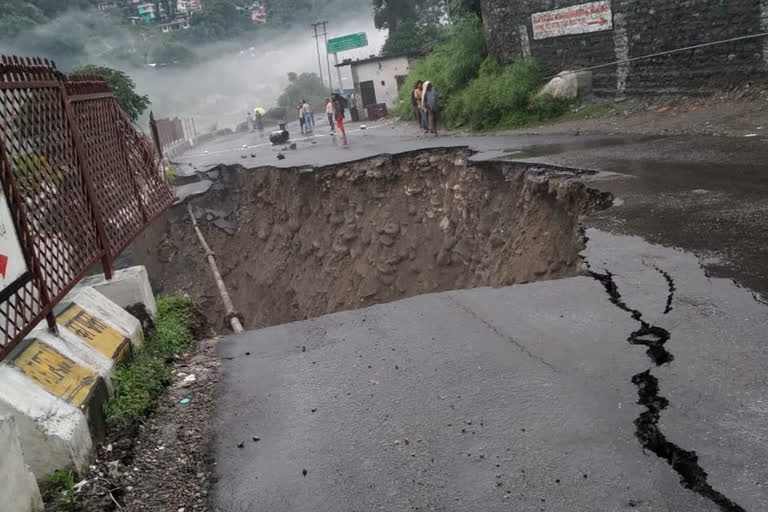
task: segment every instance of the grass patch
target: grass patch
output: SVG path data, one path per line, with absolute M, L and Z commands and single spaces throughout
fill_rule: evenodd
M 73 471 L 69 470 L 58 470 L 46 477 L 48 486 L 45 492 L 46 502 L 50 505 L 45 509 L 50 512 L 74 512 L 76 506 L 75 487 L 75 475 Z
M 169 185 L 174 185 L 176 179 L 177 173 L 177 169 L 173 166 L 169 164 L 164 169 L 164 173 L 166 181 Z
M 444 118 L 447 124 L 456 127 L 462 126 L 478 131 L 521 127 L 529 123 L 554 118 L 566 112 L 570 106 L 570 102 L 547 96 L 536 97 L 537 90 L 544 81 L 545 71 L 534 59 L 520 58 L 510 66 L 501 66 L 493 58 L 489 58 L 481 66 L 479 76 L 470 82 L 466 88 L 446 106 Z
M 177 357 L 188 349 L 194 340 L 192 324 L 195 320 L 197 306 L 190 297 L 159 297 L 157 301 L 158 311 L 154 333 L 146 339 L 143 347 L 136 352 L 132 360 L 119 364 L 114 377 L 114 397 L 105 404 L 105 415 L 109 427 L 123 427 L 142 420 L 155 409 L 159 398 L 172 378 L 170 363 Z

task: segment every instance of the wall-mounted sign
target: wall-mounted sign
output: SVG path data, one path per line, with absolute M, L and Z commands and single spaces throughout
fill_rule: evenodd
M 588 33 L 613 29 L 613 20 L 611 2 L 606 0 L 582 4 L 551 11 L 532 14 L 532 25 L 535 40 L 543 39 L 561 36 Z
M 13 219 L 4 192 L 0 188 L 0 296 L 4 297 L 14 292 L 19 286 L 23 284 L 31 277 L 17 233 Z

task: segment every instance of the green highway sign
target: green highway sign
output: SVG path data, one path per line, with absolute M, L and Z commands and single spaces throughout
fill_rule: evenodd
M 329 54 L 341 52 L 368 46 L 367 33 L 357 33 L 327 40 L 327 50 Z

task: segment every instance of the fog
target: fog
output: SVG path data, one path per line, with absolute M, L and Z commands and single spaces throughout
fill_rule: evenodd
M 279 96 L 288 82 L 287 73 L 319 72 L 313 27 L 302 30 L 296 29 L 268 40 L 256 42 L 252 46 L 227 44 L 225 48 L 207 49 L 220 56 L 189 68 L 142 69 L 132 72 L 139 89 L 150 95 L 156 115 L 164 116 L 197 117 L 206 127 L 217 121 L 220 127 L 231 127 L 245 119 L 246 112 L 256 106 L 270 107 L 275 105 Z M 378 54 L 386 38 L 386 33 L 375 29 L 372 18 L 345 19 L 336 26 L 328 26 L 329 38 L 356 32 L 367 32 L 369 41 L 368 47 L 339 54 L 339 59 L 367 57 L 372 54 Z M 345 66 L 342 70 L 344 88 L 352 88 L 350 68 Z M 322 76 L 328 84 L 327 62 L 321 45 Z M 338 75 L 331 56 L 332 79 L 334 87 L 338 86 Z
M 18 36 L 11 44 L 0 42 L 0 53 L 55 59 L 60 70 L 66 71 L 83 64 L 98 64 L 120 69 L 130 75 L 136 83 L 137 93 L 149 95 L 156 117 L 194 117 L 198 131 L 206 131 L 214 125 L 232 128 L 244 120 L 247 112 L 257 106 L 272 108 L 288 82 L 287 73 L 319 72 L 313 27 L 294 28 L 281 32 L 267 28 L 257 32 L 252 41 L 232 41 L 191 47 L 200 58 L 200 63 L 189 66 L 162 66 L 145 65 L 141 41 L 133 31 L 108 23 L 105 18 L 94 13 L 70 12 L 53 21 Z M 348 15 L 336 15 L 328 26 L 328 38 L 359 32 L 367 32 L 369 47 L 341 53 L 339 59 L 362 58 L 379 53 L 386 39 L 386 32 L 375 29 L 371 12 L 364 10 Z M 344 88 L 352 88 L 349 66 L 342 69 Z M 322 75 L 327 85 L 328 79 L 327 63 L 321 42 Z M 330 56 L 333 86 L 338 87 L 338 74 Z

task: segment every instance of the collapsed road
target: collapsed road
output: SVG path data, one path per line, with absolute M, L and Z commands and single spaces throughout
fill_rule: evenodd
M 622 209 L 600 190 L 614 178 L 544 165 L 535 150 L 529 163 L 497 161 L 503 153 L 470 156 L 463 148 L 443 148 L 312 167 L 289 154 L 284 170 L 226 165 L 200 171 L 209 182 L 189 199 L 222 266 L 222 273 L 250 328 L 273 326 L 225 338 L 218 347 L 223 361 L 213 448 L 217 464 L 215 504 L 220 510 L 405 510 L 756 511 L 768 509 L 768 444 L 764 328 L 768 312 L 760 296 L 725 279 L 712 278 L 694 254 L 650 244 L 642 239 L 581 227 Z M 212 315 L 219 315 L 205 269 L 184 221 L 172 211 L 136 250 L 139 257 L 156 247 L 160 258 L 147 260 L 154 280 L 166 291 L 184 290 L 207 302 Z

